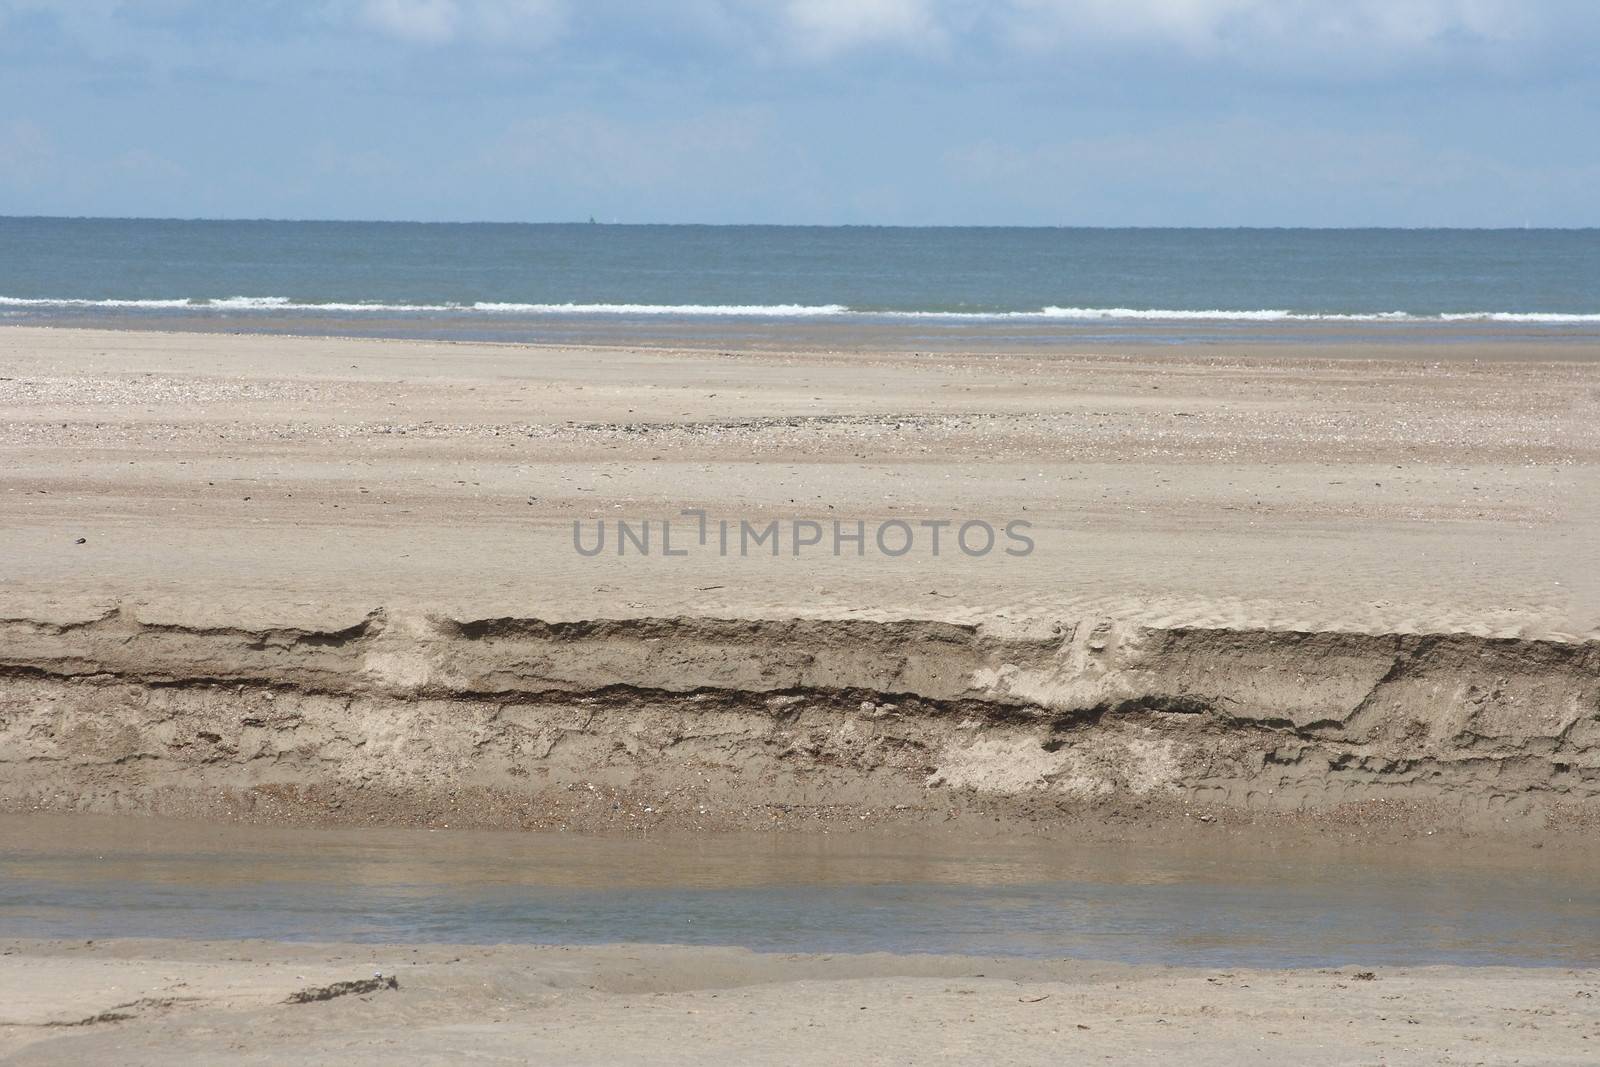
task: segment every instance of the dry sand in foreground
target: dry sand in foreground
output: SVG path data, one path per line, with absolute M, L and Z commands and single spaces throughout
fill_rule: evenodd
M 1600 971 L 1465 968 L 1224 971 L 963 957 L 763 956 L 741 950 L 635 946 L 576 948 L 322 945 L 133 942 L 0 942 L 0 1049 L 16 1064 L 111 1062 L 127 1064 L 461 1062 L 468 1048 L 474 1062 L 651 1063 L 969 1062 L 1272 1065 L 1284 1064 L 1590 1064 L 1600 1043 Z M 400 986 L 290 1004 L 293 995 L 325 996 L 336 983 L 368 980 L 379 970 Z

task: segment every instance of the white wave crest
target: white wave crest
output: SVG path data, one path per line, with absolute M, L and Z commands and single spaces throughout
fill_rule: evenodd
M 971 312 L 940 310 L 916 311 L 854 309 L 842 304 L 810 305 L 798 304 L 730 305 L 606 303 L 529 303 L 511 302 L 439 303 L 334 302 L 297 301 L 283 296 L 239 296 L 206 299 L 36 298 L 0 296 L 0 307 L 169 310 L 176 311 L 444 314 L 789 318 L 856 317 L 893 320 L 908 319 L 959 322 L 1137 321 L 1148 322 L 1489 322 L 1551 325 L 1600 323 L 1600 313 L 1572 313 L 1492 311 L 1454 312 L 1422 315 L 1398 311 L 1363 313 L 1294 311 L 1282 309 L 1145 309 L 1121 307 L 1047 307 L 1030 311 Z
M 595 303 L 589 304 L 568 303 L 556 304 L 479 302 L 472 305 L 472 310 L 501 313 L 601 315 L 723 316 L 796 317 L 834 316 L 852 314 L 852 309 L 839 304 L 820 305 L 779 304 L 775 305 L 672 305 Z
M 65 298 L 23 298 L 0 296 L 0 306 L 19 307 L 88 307 L 111 308 L 165 308 L 176 309 L 196 306 L 189 301 L 180 299 L 172 300 L 91 299 Z
M 1541 323 L 1554 324 L 1592 322 L 1600 322 L 1600 314 L 1573 314 L 1518 312 L 1469 312 L 1467 313 L 1446 313 L 1439 316 L 1441 321 L 1486 321 L 1512 323 Z
M 1576 324 L 1600 321 L 1600 313 L 1545 313 L 1487 312 L 1416 314 L 1400 311 L 1360 313 L 1330 312 L 1305 312 L 1280 309 L 1231 310 L 1227 309 L 1142 309 L 1115 307 L 1094 308 L 1048 306 L 1038 311 L 979 313 L 940 312 L 881 312 L 876 314 L 890 318 L 955 319 L 1000 321 L 1043 321 L 1054 320 L 1088 322 L 1113 321 L 1186 322 L 1417 322 L 1490 321 L 1553 324 Z
M 646 304 L 477 302 L 472 304 L 450 303 L 324 302 L 296 301 L 286 297 L 271 296 L 263 297 L 237 296 L 211 299 L 31 298 L 0 296 L 0 306 L 51 308 L 85 308 L 214 311 L 413 312 L 523 314 L 804 317 L 851 314 L 851 309 L 843 305 L 810 305 L 788 304 L 762 305 L 664 305 Z
M 1065 308 L 1050 306 L 1040 313 L 1041 317 L 1084 320 L 1224 321 L 1404 321 L 1419 317 L 1400 311 L 1365 313 L 1299 312 L 1275 309 L 1234 310 L 1220 309 L 1143 309 L 1121 308 Z

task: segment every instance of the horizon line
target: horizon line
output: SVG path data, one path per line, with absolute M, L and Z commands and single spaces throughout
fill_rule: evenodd
M 1103 230 L 1296 231 L 1349 232 L 1374 231 L 1549 232 L 1580 232 L 1600 230 L 1600 226 L 1510 225 L 1330 225 L 1242 224 L 1220 225 L 1031 223 L 790 223 L 759 222 L 650 222 L 585 219 L 509 220 L 479 219 L 370 219 L 329 217 L 102 215 L 0 214 L 0 221 L 224 223 L 315 224 L 334 225 L 495 226 L 551 226 L 641 228 L 717 228 L 959 230 Z

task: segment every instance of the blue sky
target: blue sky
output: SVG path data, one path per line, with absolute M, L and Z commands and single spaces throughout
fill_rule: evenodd
M 0 0 L 0 214 L 500 220 L 938 224 L 1600 226 L 1600 4 L 1589 0 L 427 0 L 125 0 Z

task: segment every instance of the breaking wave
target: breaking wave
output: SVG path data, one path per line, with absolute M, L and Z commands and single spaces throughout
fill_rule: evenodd
M 795 318 L 852 317 L 962 321 L 1341 322 L 1489 322 L 1556 325 L 1600 323 L 1600 313 L 1488 311 L 1445 312 L 1424 314 L 1399 311 L 1371 312 L 1300 311 L 1281 309 L 1184 309 L 1048 306 L 1034 310 L 998 311 L 857 309 L 839 304 L 810 305 L 798 304 L 711 305 L 691 304 L 466 302 L 414 303 L 307 301 L 277 296 L 238 296 L 202 299 L 42 298 L 0 296 L 0 308 L 137 310 L 189 312 L 284 312 L 365 314 L 451 314 Z

